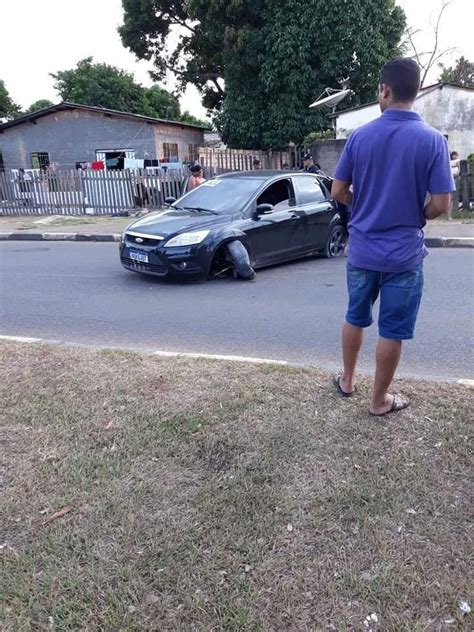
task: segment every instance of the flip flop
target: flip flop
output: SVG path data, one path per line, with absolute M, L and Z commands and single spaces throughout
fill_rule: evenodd
M 352 397 L 352 396 L 357 390 L 357 388 L 354 388 L 354 391 L 350 392 L 346 392 L 342 389 L 340 385 L 340 381 L 342 376 L 341 374 L 335 374 L 333 377 L 333 383 L 340 395 L 347 398 L 348 397 Z
M 409 400 L 406 399 L 400 395 L 393 395 L 393 399 L 391 407 L 389 410 L 382 413 L 374 413 L 371 411 L 369 411 L 372 416 L 382 417 L 395 412 L 398 412 L 407 408 L 410 404 Z

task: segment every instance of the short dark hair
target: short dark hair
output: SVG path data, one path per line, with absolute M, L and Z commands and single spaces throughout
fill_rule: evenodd
M 401 102 L 414 102 L 418 93 L 420 86 L 420 69 L 417 63 L 413 59 L 407 58 L 398 58 L 385 64 L 382 70 L 380 78 L 380 85 L 384 84 L 390 86 L 395 100 Z

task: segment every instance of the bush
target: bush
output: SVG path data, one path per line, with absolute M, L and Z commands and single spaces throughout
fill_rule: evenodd
M 305 147 L 308 147 L 318 140 L 335 139 L 334 129 L 325 129 L 327 130 L 322 130 L 309 133 L 305 138 L 303 143 Z

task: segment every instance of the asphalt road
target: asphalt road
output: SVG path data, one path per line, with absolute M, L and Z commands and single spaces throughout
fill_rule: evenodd
M 184 351 L 255 356 L 332 368 L 339 367 L 339 330 L 344 317 L 346 299 L 344 275 L 345 260 L 309 259 L 260 271 L 255 282 L 236 282 L 230 279 L 199 284 L 171 284 L 148 278 L 123 270 L 119 262 L 117 244 L 33 242 L 6 242 L 0 244 L 0 334 L 56 339 L 71 342 L 148 350 Z M 406 344 L 400 374 L 446 379 L 474 378 L 473 348 L 474 330 L 474 251 L 459 249 L 436 249 L 426 260 L 426 291 L 418 322 L 416 340 Z M 371 371 L 377 331 L 375 325 L 368 332 L 361 364 L 362 371 Z

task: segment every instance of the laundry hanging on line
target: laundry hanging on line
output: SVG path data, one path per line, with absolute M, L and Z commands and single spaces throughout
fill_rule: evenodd
M 137 159 L 125 158 L 124 163 L 124 169 L 135 170 L 143 169 L 144 167 L 144 159 Z
M 119 160 L 118 158 L 112 158 L 106 160 L 106 166 L 109 170 L 109 168 L 114 168 L 118 166 Z

